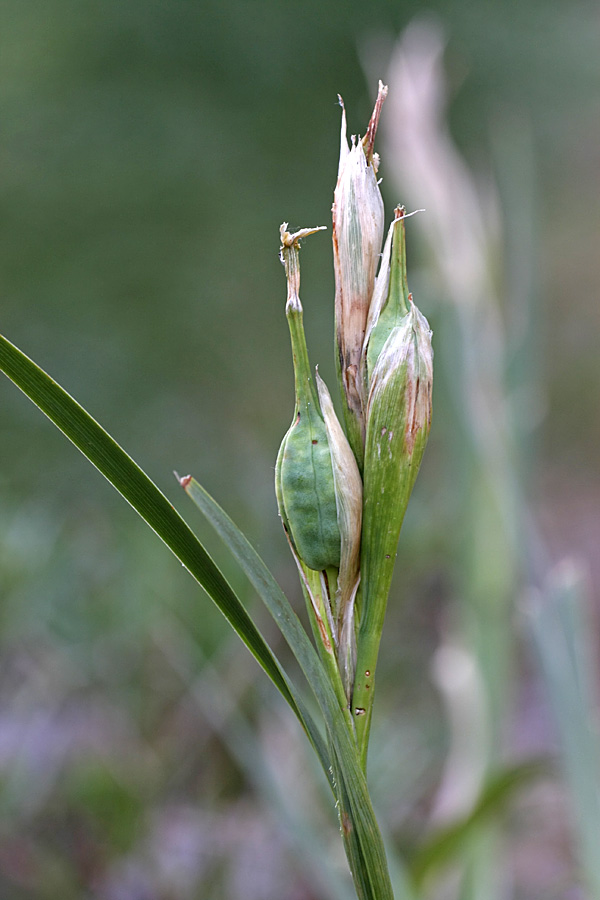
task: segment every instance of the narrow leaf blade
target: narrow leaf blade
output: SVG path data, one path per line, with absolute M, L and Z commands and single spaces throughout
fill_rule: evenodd
M 320 707 L 327 725 L 331 749 L 332 769 L 339 806 L 340 825 L 358 896 L 363 900 L 392 900 L 393 896 L 383 844 L 370 799 L 364 774 L 360 766 L 356 744 L 348 729 L 347 720 L 315 649 L 282 591 L 266 565 L 241 531 L 214 500 L 192 477 L 181 479 L 182 485 L 230 550 L 270 611 L 303 671 Z M 415 900 L 409 888 L 409 877 L 402 871 L 402 893 L 397 900 Z
M 0 334 L 0 368 L 72 442 L 108 480 L 165 543 L 212 599 L 294 711 L 312 740 L 320 737 L 316 725 L 312 722 L 284 671 L 237 596 L 197 538 L 169 501 L 142 470 L 100 425 L 66 392 L 46 373 L 9 341 Z
M 549 572 L 543 595 L 530 597 L 528 609 L 531 630 L 540 662 L 547 695 L 557 728 L 560 741 L 560 758 L 570 799 L 573 831 L 583 879 L 590 897 L 600 896 L 600 856 L 598 852 L 600 828 L 600 740 L 598 734 L 598 711 L 600 703 L 597 687 L 597 670 L 593 634 L 589 623 L 590 597 L 585 567 L 579 561 L 566 559 Z

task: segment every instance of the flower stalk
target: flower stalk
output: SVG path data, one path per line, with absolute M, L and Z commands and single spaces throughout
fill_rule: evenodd
M 380 81 L 376 104 L 364 137 L 347 141 L 346 113 L 342 103 L 341 149 L 333 209 L 333 246 L 335 281 L 335 329 L 339 383 L 345 428 L 338 421 L 328 389 L 317 372 L 312 376 L 305 339 L 299 290 L 300 278 L 299 251 L 301 239 L 320 229 L 304 229 L 290 234 L 285 223 L 281 228 L 281 256 L 287 278 L 287 312 L 294 368 L 295 402 L 293 421 L 281 444 L 276 466 L 276 491 L 280 514 L 299 572 L 314 638 L 352 738 L 356 765 L 365 770 L 375 688 L 375 671 L 400 531 L 430 431 L 433 357 L 429 324 L 414 304 L 407 282 L 405 227 L 406 209 L 397 206 L 383 248 L 384 212 L 377 176 L 379 160 L 373 148 L 386 88 Z M 344 844 L 359 896 L 380 900 L 364 882 L 359 850 L 361 824 L 349 818 L 342 788 L 337 795 Z

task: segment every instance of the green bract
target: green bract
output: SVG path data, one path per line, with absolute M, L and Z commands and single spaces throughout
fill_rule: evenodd
M 375 283 L 372 302 L 370 306 L 362 358 L 364 389 L 367 397 L 374 367 L 393 328 L 401 324 L 409 312 L 410 305 L 406 274 L 405 225 L 404 226 L 405 208 L 400 206 L 395 209 L 395 217 L 390 226 L 383 251 L 379 273 Z
M 352 701 L 361 751 L 366 753 L 373 694 L 375 669 L 400 530 L 426 445 L 431 423 L 433 360 L 430 329 L 427 321 L 414 304 L 407 285 L 405 248 L 404 207 L 398 207 L 386 241 L 368 320 L 362 360 L 364 389 L 367 393 L 364 463 L 364 500 L 360 567 L 362 582 L 361 613 L 357 644 L 356 675 Z

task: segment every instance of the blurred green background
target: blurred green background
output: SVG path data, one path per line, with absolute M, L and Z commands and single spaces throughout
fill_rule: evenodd
M 525 350 L 509 341 L 505 368 L 507 397 L 520 388 L 510 351 L 527 362 L 534 393 L 523 406 L 527 437 L 513 448 L 524 520 L 533 516 L 553 561 L 574 552 L 590 560 L 592 587 L 599 583 L 600 399 L 599 13 L 597 3 L 542 0 L 403 2 L 232 0 L 2 0 L 0 15 L 0 330 L 55 377 L 110 431 L 193 523 L 253 609 L 258 603 L 181 493 L 171 471 L 194 474 L 246 531 L 296 602 L 300 601 L 295 572 L 278 520 L 272 483 L 275 454 L 292 412 L 292 371 L 284 310 L 285 284 L 277 253 L 279 224 L 329 225 L 339 143 L 338 91 L 345 99 L 351 133 L 366 127 L 378 75 L 385 76 L 393 42 L 416 16 L 434 17 L 444 32 L 450 131 L 484 195 L 492 182 L 498 187 L 501 240 L 492 264 L 505 328 L 519 336 L 519 300 L 535 314 Z M 333 815 L 324 802 L 317 821 L 328 860 L 310 864 L 314 834 L 293 816 L 324 792 L 297 727 L 207 599 L 132 511 L 7 380 L 0 388 L 0 897 L 123 900 L 214 898 L 321 900 L 349 895 Z M 399 848 L 409 850 L 426 830 L 450 739 L 430 664 L 458 602 L 465 555 L 458 536 L 456 465 L 462 450 L 451 408 L 453 332 L 425 242 L 417 229 L 409 237 L 409 283 L 434 328 L 438 368 L 434 432 L 401 541 L 397 594 L 386 627 L 371 772 L 376 801 Z M 562 788 L 555 780 L 521 797 L 506 851 L 515 900 L 566 896 L 575 869 Z M 302 292 L 310 353 L 328 383 L 334 383 L 330 238 L 311 237 L 303 253 Z M 516 700 L 501 727 L 508 750 L 547 751 L 555 740 L 527 647 L 520 646 Z M 389 218 L 404 189 L 389 176 L 384 155 L 380 169 Z M 508 590 L 516 608 L 527 579 L 527 560 Z M 284 801 L 278 781 L 286 774 L 299 784 Z

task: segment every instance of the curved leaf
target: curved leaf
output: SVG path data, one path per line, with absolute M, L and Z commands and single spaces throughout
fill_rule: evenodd
M 229 584 L 189 527 L 162 493 L 132 459 L 88 413 L 44 371 L 0 334 L 0 369 L 21 389 L 94 465 L 131 505 L 179 559 L 218 607 L 294 711 L 314 747 L 327 774 L 329 770 L 328 755 L 319 730 L 277 659 Z
M 63 432 L 113 485 L 167 545 L 209 595 L 288 702 L 307 732 L 332 783 L 339 803 L 340 821 L 348 858 L 360 900 L 394 900 L 382 841 L 356 751 L 356 746 L 347 726 L 347 720 L 327 679 L 315 678 L 311 685 L 325 717 L 331 754 L 331 763 L 318 729 L 273 653 L 224 577 L 191 530 L 165 497 L 142 470 L 81 406 L 32 361 L 6 339 L 0 336 L 0 368 Z M 316 652 L 305 637 L 317 660 Z
M 332 750 L 332 772 L 342 835 L 358 895 L 363 900 L 392 900 L 393 896 L 382 839 L 372 807 L 364 774 L 360 766 L 356 744 L 350 729 L 350 718 L 342 708 L 317 652 L 269 569 L 242 532 L 209 494 L 190 476 L 179 481 L 235 557 L 251 583 L 262 598 L 289 645 L 305 675 L 325 718 Z M 411 900 L 408 876 L 402 880 L 406 885 L 402 900 Z

